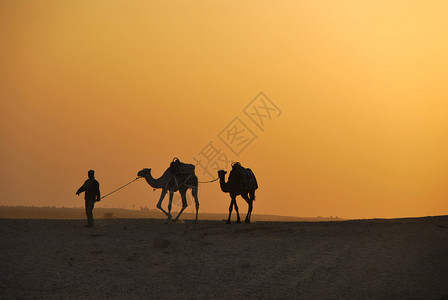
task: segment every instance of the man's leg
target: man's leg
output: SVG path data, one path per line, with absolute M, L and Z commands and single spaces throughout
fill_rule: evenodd
M 94 226 L 93 211 L 95 201 L 93 200 L 87 200 L 85 201 L 86 207 L 86 212 L 88 224 L 88 227 L 92 227 Z

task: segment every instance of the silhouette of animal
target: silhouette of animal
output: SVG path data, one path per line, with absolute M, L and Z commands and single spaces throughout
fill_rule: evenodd
M 254 174 L 251 169 L 245 168 L 239 163 L 237 162 L 232 164 L 232 169 L 229 175 L 227 183 L 225 180 L 225 175 L 227 172 L 223 170 L 219 170 L 218 174 L 220 181 L 220 186 L 222 191 L 230 194 L 231 200 L 229 208 L 229 215 L 226 223 L 229 224 L 231 223 L 231 214 L 234 206 L 237 215 L 237 219 L 236 223 L 241 223 L 238 208 L 236 201 L 236 198 L 239 194 L 248 204 L 248 212 L 245 221 L 246 223 L 250 223 L 251 215 L 253 207 L 253 202 L 255 199 L 255 191 L 258 187 L 258 185 Z
M 161 188 L 162 190 L 160 198 L 156 207 L 159 209 L 168 217 L 168 221 L 172 220 L 171 212 L 173 195 L 177 191 L 180 193 L 183 205 L 179 213 L 172 221 L 177 221 L 182 213 L 188 205 L 187 203 L 186 194 L 188 189 L 192 189 L 192 194 L 195 200 L 196 208 L 196 214 L 195 223 L 198 223 L 198 212 L 199 208 L 198 191 L 198 179 L 195 173 L 195 166 L 191 164 L 187 164 L 180 162 L 178 158 L 174 158 L 169 167 L 160 178 L 154 179 L 151 173 L 151 169 L 146 168 L 139 171 L 137 175 L 140 177 L 144 177 L 150 186 L 155 189 Z M 169 192 L 169 197 L 168 212 L 162 208 L 162 202 L 167 192 Z

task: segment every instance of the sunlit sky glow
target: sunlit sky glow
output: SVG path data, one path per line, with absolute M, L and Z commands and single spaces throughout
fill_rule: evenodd
M 141 168 L 152 168 L 154 176 L 160 176 L 174 156 L 189 163 L 211 141 L 218 142 L 217 136 L 234 117 L 240 117 L 258 137 L 237 157 L 227 150 L 230 159 L 253 169 L 260 184 L 253 213 L 299 216 L 337 216 L 345 218 L 395 217 L 448 214 L 448 86 L 448 3 L 444 1 L 99 1 L 45 1 L 0 1 L 0 158 L 1 162 L 0 205 L 20 205 L 80 207 L 84 201 L 73 194 L 87 177 L 87 170 L 94 168 L 104 194 L 133 179 Z M 155 208 L 160 192 L 155 192 L 142 180 L 101 201 L 99 206 L 133 208 L 146 207 Z M 261 132 L 241 111 L 261 90 L 282 110 L 281 115 L 269 121 Z M 201 212 L 227 212 L 229 200 L 216 183 L 200 185 Z M 211 180 L 197 167 L 198 180 Z M 247 205 L 240 199 L 240 212 L 246 213 Z

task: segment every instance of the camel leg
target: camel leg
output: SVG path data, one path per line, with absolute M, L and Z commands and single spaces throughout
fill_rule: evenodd
M 174 222 L 178 220 L 178 219 L 182 213 L 186 208 L 188 206 L 186 198 L 186 191 L 181 191 L 183 192 L 179 192 L 181 193 L 182 203 L 183 205 L 179 213 L 173 221 L 174 221 Z
M 230 224 L 231 222 L 231 215 L 233 208 L 233 204 L 234 198 L 232 198 L 231 201 L 229 208 L 229 213 L 228 220 L 227 218 L 226 224 Z
M 255 190 L 251 190 L 250 192 L 249 190 L 249 197 L 250 201 L 249 210 L 249 223 L 250 221 L 253 208 L 253 203 L 255 200 Z
M 250 223 L 251 214 L 253 207 L 253 199 L 252 194 L 254 193 L 250 193 L 248 194 L 243 194 L 241 195 L 248 204 L 248 212 L 245 221 L 245 223 Z
M 162 189 L 161 195 L 159 201 L 157 205 L 157 208 L 161 210 L 161 211 L 166 214 L 168 218 L 171 218 L 171 215 L 161 207 L 163 206 L 161 205 L 164 198 L 167 192 L 167 190 L 166 189 Z
M 197 188 L 193 188 L 192 190 L 192 194 L 195 200 L 196 210 L 196 215 L 195 222 L 193 223 L 198 223 L 198 215 L 199 205 L 198 194 L 198 190 Z
M 253 203 L 255 200 L 255 190 L 251 190 L 250 192 L 249 190 L 249 195 L 250 203 L 248 203 L 249 205 L 249 209 L 248 213 L 249 217 L 249 223 L 250 223 L 252 211 L 253 209 Z
M 171 211 L 172 207 L 172 203 L 174 192 L 170 191 L 169 192 L 169 198 L 168 211 L 169 217 L 168 215 L 168 220 L 169 222 L 172 218 Z
M 235 195 L 234 201 L 234 205 L 237 216 L 237 220 L 236 223 L 241 223 L 240 218 L 239 211 L 236 200 L 236 196 Z
M 241 222 L 240 219 L 238 208 L 236 201 L 236 196 L 230 196 L 232 197 L 231 202 L 229 208 L 229 216 L 227 222 L 226 220 L 226 224 L 230 224 L 231 222 L 231 215 L 233 208 L 233 206 L 235 206 L 235 210 L 237 214 L 237 219 L 236 223 L 240 223 Z

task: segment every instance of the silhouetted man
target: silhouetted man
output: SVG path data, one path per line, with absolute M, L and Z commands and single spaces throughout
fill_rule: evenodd
M 94 177 L 94 170 L 88 170 L 88 178 L 84 183 L 78 190 L 76 193 L 78 195 L 83 192 L 85 192 L 85 206 L 88 224 L 87 227 L 94 227 L 93 210 L 95 201 L 100 201 L 101 197 L 100 194 L 99 183 Z

